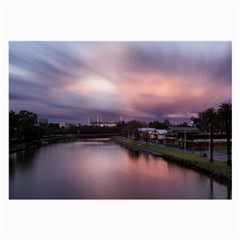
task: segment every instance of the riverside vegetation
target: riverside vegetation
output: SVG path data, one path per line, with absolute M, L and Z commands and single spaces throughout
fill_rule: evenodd
M 125 146 L 126 146 L 144 151 L 150 151 L 154 153 L 159 154 L 166 159 L 193 169 L 209 175 L 220 181 L 231 185 L 232 172 L 231 171 L 231 166 L 226 165 L 226 163 L 215 160 L 211 162 L 207 159 L 203 157 L 193 154 L 189 152 L 185 152 L 180 150 L 172 149 L 142 142 L 132 140 L 119 136 L 111 138 L 116 142 Z
M 191 153 L 172 149 L 127 139 L 123 137 L 114 137 L 113 139 L 117 142 L 126 145 L 152 151 L 162 155 L 164 158 L 198 170 L 206 173 L 222 181 L 231 182 L 231 144 L 232 120 L 232 107 L 231 103 L 222 103 L 217 110 L 213 108 L 209 108 L 202 112 L 199 112 L 197 117 L 192 117 L 191 119 L 195 126 L 199 128 L 202 133 L 206 133 L 210 130 L 210 161 L 207 159 Z M 59 141 L 72 140 L 78 138 L 100 135 L 118 135 L 125 136 L 132 135 L 135 139 L 138 134 L 137 129 L 143 127 L 150 127 L 168 129 L 172 124 L 167 119 L 162 123 L 158 121 L 151 122 L 148 124 L 135 120 L 130 121 L 126 123 L 122 122 L 115 127 L 94 127 L 90 126 L 72 125 L 68 128 L 60 128 L 58 123 L 42 124 L 37 124 L 38 115 L 34 113 L 25 110 L 21 110 L 18 115 L 12 111 L 9 112 L 9 137 L 10 153 L 43 144 Z M 226 151 L 228 156 L 227 163 L 213 160 L 213 143 L 214 133 L 226 133 L 227 145 Z M 187 123 L 183 123 L 182 126 L 188 126 Z

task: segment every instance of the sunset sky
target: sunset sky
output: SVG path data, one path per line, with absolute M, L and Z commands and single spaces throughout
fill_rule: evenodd
M 9 42 L 9 88 L 10 110 L 17 111 L 24 109 L 37 113 L 40 117 L 44 117 L 52 121 L 80 122 L 86 125 L 88 117 L 95 121 L 97 113 L 105 120 L 119 120 L 121 115 L 126 122 L 132 118 L 147 121 L 168 119 L 174 123 L 187 120 L 198 112 L 210 107 L 217 107 L 220 103 L 231 101 L 231 42 L 151 42 L 146 42 Z

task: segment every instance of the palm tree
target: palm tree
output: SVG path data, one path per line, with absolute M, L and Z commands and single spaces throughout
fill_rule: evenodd
M 223 103 L 219 106 L 218 113 L 218 114 L 220 121 L 222 124 L 226 133 L 227 141 L 227 165 L 231 166 L 232 165 L 231 156 L 231 141 L 230 143 L 231 136 L 232 118 L 232 104 L 230 103 Z
M 209 108 L 205 111 L 204 111 L 203 115 L 209 127 L 210 133 L 210 162 L 213 162 L 213 132 L 214 126 L 216 122 L 216 110 L 213 108 Z

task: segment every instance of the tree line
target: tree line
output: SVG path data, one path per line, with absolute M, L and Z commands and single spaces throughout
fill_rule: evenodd
M 148 123 L 141 121 L 133 120 L 126 123 L 124 122 L 118 123 L 116 127 L 83 126 L 79 125 L 72 125 L 67 128 L 60 128 L 58 123 L 38 123 L 38 114 L 25 110 L 21 110 L 18 114 L 13 111 L 9 111 L 9 138 L 12 139 L 14 138 L 23 141 L 39 139 L 43 137 L 53 136 L 65 134 L 96 134 L 117 133 L 126 136 L 130 136 L 136 134 L 138 128 L 147 127 L 159 129 L 167 129 L 172 126 L 188 127 L 189 126 L 186 122 L 176 125 L 171 124 L 169 120 L 165 119 L 163 122 L 157 121 L 153 121 Z M 203 111 L 198 113 L 197 117 L 191 117 L 192 124 L 199 128 L 201 132 L 210 132 L 210 161 L 213 161 L 213 143 L 214 133 L 225 133 L 227 140 L 227 164 L 231 166 L 231 142 L 232 120 L 232 103 L 221 103 L 217 109 L 213 108 L 209 108 Z
M 219 105 L 217 109 L 213 108 L 209 108 L 204 111 L 200 112 L 199 112 L 197 117 L 192 117 L 191 119 L 196 126 L 197 127 L 203 132 L 209 132 L 210 134 L 210 161 L 213 161 L 213 146 L 214 132 L 217 133 L 224 133 L 226 134 L 227 144 L 227 164 L 230 165 L 232 164 L 231 157 L 231 143 L 232 121 L 232 104 L 230 103 L 223 103 Z
M 38 114 L 25 110 L 23 110 L 18 113 L 11 111 L 9 113 L 9 138 L 22 141 L 27 141 L 36 140 L 40 139 L 44 137 L 48 137 L 67 134 L 98 134 L 119 133 L 121 130 L 121 123 L 115 127 L 108 127 L 90 126 L 86 126 L 88 125 L 83 126 L 80 124 L 70 124 L 70 126 L 66 128 L 60 128 L 59 123 L 38 123 Z

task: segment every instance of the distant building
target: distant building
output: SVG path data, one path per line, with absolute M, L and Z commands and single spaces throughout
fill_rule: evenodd
M 39 118 L 38 121 L 38 123 L 47 124 L 48 124 L 48 119 L 46 118 Z
M 138 128 L 138 131 L 141 132 L 146 132 L 150 133 L 156 129 L 154 128 L 150 128 L 146 127 L 148 128 Z
M 60 128 L 63 128 L 61 127 L 65 128 L 66 127 L 66 123 L 65 122 L 60 122 L 59 125 Z
M 188 139 L 190 135 L 192 136 L 194 134 L 199 134 L 201 130 L 196 127 L 170 127 L 168 130 L 168 132 L 176 135 L 177 137 L 177 139 L 184 139 L 184 140 Z
M 100 122 L 99 125 L 101 127 L 116 127 L 117 125 L 117 123 L 115 122 Z
M 91 124 L 91 120 L 92 119 L 88 118 L 88 124 L 86 125 L 90 126 Z
M 107 127 L 116 127 L 117 125 L 117 123 L 112 121 L 98 121 L 100 122 L 96 121 L 98 122 L 89 122 L 89 124 L 87 125 L 92 126 Z
M 164 139 L 166 134 L 168 133 L 167 130 L 163 129 L 155 129 L 155 130 L 151 132 L 151 139 L 155 139 L 160 140 Z
M 183 145 L 184 149 L 186 149 L 187 143 L 187 142 L 191 136 L 191 139 L 193 134 L 199 134 L 201 130 L 196 127 L 170 127 L 169 129 L 169 133 L 175 134 L 179 145 Z
M 170 127 L 169 130 L 169 132 L 176 133 L 179 135 L 189 134 L 192 133 L 190 134 L 196 133 L 200 133 L 200 130 L 196 127 Z
M 91 121 L 90 117 L 89 119 L 88 117 L 88 126 L 92 126 L 107 127 L 115 127 L 117 126 L 117 122 L 111 121 L 103 121 L 103 118 L 99 115 L 97 115 L 97 119 L 96 120 L 98 121 Z
M 140 134 L 140 138 L 144 139 L 148 138 L 146 139 L 156 140 L 160 140 L 164 139 L 166 134 L 167 134 L 167 130 L 163 129 L 147 128 L 138 128 L 139 134 Z

